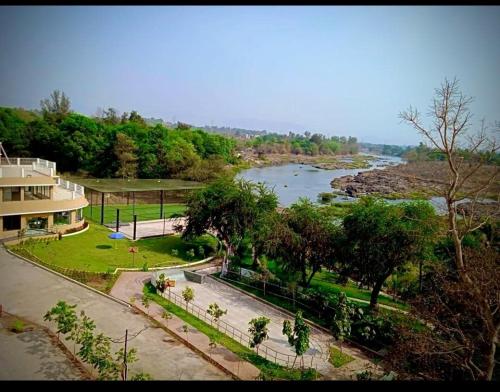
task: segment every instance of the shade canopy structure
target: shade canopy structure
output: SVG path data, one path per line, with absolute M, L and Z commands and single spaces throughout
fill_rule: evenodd
M 155 191 L 169 191 L 186 190 L 203 188 L 205 184 L 199 182 L 174 179 L 109 179 L 79 178 L 69 178 L 69 180 L 97 192 L 105 193 L 128 192 Z
M 116 212 L 116 231 L 118 231 L 121 223 L 125 222 L 126 224 L 134 222 L 135 226 L 136 214 L 139 221 L 159 219 L 165 219 L 164 203 L 168 200 L 171 202 L 183 204 L 189 195 L 193 192 L 206 186 L 206 184 L 200 182 L 175 179 L 145 179 L 89 178 L 67 177 L 71 182 L 81 185 L 85 188 L 86 197 L 89 201 L 89 205 L 90 219 L 93 219 L 93 211 L 97 209 L 96 213 L 101 225 L 104 225 L 105 219 L 105 205 L 131 205 L 131 214 L 122 214 L 122 221 L 119 220 L 118 206 Z M 148 204 L 158 206 L 158 210 L 152 214 L 156 216 L 146 216 L 151 214 L 146 212 L 141 208 L 136 211 L 136 197 L 139 199 L 137 204 L 144 206 Z M 124 216 L 128 216 L 129 221 L 123 221 Z M 108 210 L 107 215 L 109 221 L 109 212 Z M 115 215 L 115 211 L 113 211 L 113 218 Z

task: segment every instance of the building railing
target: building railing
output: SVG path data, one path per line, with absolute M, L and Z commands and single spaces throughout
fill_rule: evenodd
M 170 301 L 182 308 L 186 310 L 193 315 L 230 337 L 244 346 L 252 349 L 256 351 L 258 355 L 274 363 L 291 368 L 297 361 L 297 366 L 299 365 L 295 355 L 293 355 L 282 353 L 270 347 L 263 343 L 259 345 L 258 351 L 254 348 L 250 348 L 251 336 L 234 327 L 223 320 L 216 322 L 208 314 L 204 309 L 197 305 L 191 303 L 186 306 L 186 303 L 181 296 L 169 290 L 163 294 Z M 311 355 L 310 363 L 308 359 L 306 364 L 313 368 L 315 356 Z
M 19 168 L 19 172 L 14 176 L 25 178 L 27 169 L 22 166 L 31 166 L 30 169 L 43 175 L 52 177 L 56 176 L 56 163 L 46 160 L 38 158 L 20 158 L 18 157 L 10 158 L 0 157 L 0 166 L 5 166 L 4 172 L 8 172 L 12 176 L 11 171 L 12 173 L 13 168 Z M 78 198 L 84 195 L 84 187 L 66 180 L 62 180 L 57 177 L 56 182 L 58 186 L 71 192 L 72 192 L 72 199 Z M 2 172 L 3 168 L 0 167 L 0 178 L 6 174 Z
M 85 188 L 82 186 L 71 182 L 67 180 L 64 180 L 60 178 L 56 178 L 56 184 L 60 187 L 67 190 L 72 192 L 73 197 L 71 198 L 75 199 L 77 195 L 79 197 L 84 196 Z

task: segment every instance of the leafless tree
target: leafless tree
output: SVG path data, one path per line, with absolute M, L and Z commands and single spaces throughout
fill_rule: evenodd
M 447 207 L 448 229 L 454 244 L 454 261 L 458 276 L 478 303 L 478 316 L 484 324 L 489 343 L 488 360 L 480 370 L 480 378 L 491 380 L 495 363 L 495 353 L 500 325 L 500 320 L 497 313 L 498 308 L 492 305 L 481 289 L 479 282 L 471 278 L 471 270 L 467 268 L 462 241 L 467 234 L 482 227 L 498 215 L 498 200 L 494 212 L 481 216 L 475 212 L 475 206 L 483 200 L 487 192 L 497 179 L 500 171 L 498 166 L 490 167 L 488 171 L 482 170 L 486 164 L 487 158 L 493 156 L 499 150 L 495 136 L 500 130 L 498 122 L 491 133 L 482 120 L 478 132 L 471 132 L 472 125 L 471 121 L 472 115 L 469 108 L 472 98 L 463 95 L 459 88 L 459 82 L 456 78 L 451 81 L 446 79 L 436 91 L 429 114 L 432 123 L 428 126 L 423 123 L 420 112 L 412 107 L 400 114 L 401 119 L 408 123 L 426 138 L 432 146 L 445 155 L 447 166 L 448 181 L 442 188 Z M 470 207 L 466 213 L 464 208 L 459 211 L 463 219 L 458 218 L 459 201 L 470 199 Z M 469 159 L 464 159 L 464 150 L 470 155 Z

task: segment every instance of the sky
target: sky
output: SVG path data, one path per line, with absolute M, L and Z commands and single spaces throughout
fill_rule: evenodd
M 93 116 L 99 108 L 113 107 L 122 112 L 136 110 L 143 116 L 198 125 L 228 126 L 285 133 L 311 131 L 328 135 L 353 136 L 364 142 L 408 145 L 417 143 L 423 139 L 397 116 L 411 104 L 426 113 L 436 89 L 446 78 L 458 77 L 463 92 L 475 99 L 471 107 L 476 122 L 485 117 L 488 124 L 500 120 L 500 6 L 467 7 L 353 6 L 261 6 L 175 7 L 171 6 L 45 7 L 30 6 L 12 7 L 1 6 L 0 14 L 0 106 L 38 108 L 40 101 L 56 89 L 64 91 L 71 100 L 73 111 Z

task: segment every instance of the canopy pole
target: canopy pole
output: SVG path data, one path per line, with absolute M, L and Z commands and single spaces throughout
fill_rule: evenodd
M 116 232 L 119 232 L 119 219 L 120 211 L 118 208 L 116 211 Z
M 104 192 L 101 192 L 101 217 L 100 224 L 103 225 L 104 223 Z
M 164 218 L 163 217 L 163 204 L 164 192 L 162 189 L 160 192 L 160 219 Z
M 137 219 L 137 215 L 134 215 L 133 218 L 133 240 L 136 240 L 136 229 Z

